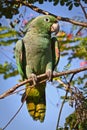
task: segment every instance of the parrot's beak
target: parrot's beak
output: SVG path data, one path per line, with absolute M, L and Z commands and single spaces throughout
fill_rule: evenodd
M 55 24 L 52 24 L 51 28 L 51 32 L 55 32 L 56 35 L 59 31 L 59 24 L 57 23 L 53 23 Z

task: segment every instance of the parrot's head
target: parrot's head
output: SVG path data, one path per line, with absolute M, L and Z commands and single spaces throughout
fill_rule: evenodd
M 51 34 L 51 32 L 55 32 L 57 34 L 59 30 L 59 25 L 57 20 L 54 16 L 48 15 L 41 15 L 43 16 L 39 16 L 32 20 L 30 24 L 29 25 L 30 28 L 32 29 L 36 29 L 38 33 L 47 33 Z

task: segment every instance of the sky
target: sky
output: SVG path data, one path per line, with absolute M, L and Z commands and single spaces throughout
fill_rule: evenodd
M 21 110 L 15 118 L 11 123 L 6 129 L 7 130 L 44 130 L 46 129 L 51 130 L 55 130 L 56 128 L 57 121 L 58 117 L 58 113 L 60 109 L 61 105 L 61 98 L 60 100 L 61 95 L 64 95 L 65 93 L 63 90 L 57 89 L 50 84 L 52 83 L 47 83 L 46 92 L 46 101 L 47 105 L 46 106 L 46 114 L 45 121 L 42 123 L 41 123 L 38 121 L 33 121 L 33 120 L 29 115 L 26 106 L 26 104 L 24 104 Z M 13 95 L 1 100 L 0 101 L 0 127 L 2 127 L 2 129 L 5 125 L 11 118 L 16 112 L 20 106 L 21 104 L 21 96 L 16 94 L 17 95 Z M 79 8 L 75 8 L 71 11 L 67 11 L 69 10 L 65 7 L 63 6 L 62 8 L 60 5 L 54 6 L 53 7 L 52 3 L 45 3 L 41 5 L 40 5 L 37 3 L 33 4 L 52 13 L 59 16 L 72 18 L 74 16 L 78 15 L 82 15 L 81 9 Z M 12 87 L 19 82 L 20 81 L 18 81 L 20 77 L 19 75 L 8 79 L 6 80 L 4 80 L 2 75 L 0 75 L 0 94 Z M 60 126 L 63 126 L 65 119 L 65 117 L 69 115 L 73 110 L 67 103 L 66 103 L 63 109 L 60 121 Z M 60 29 L 69 32 L 69 25 L 71 24 L 60 22 L 59 21 Z M 61 58 L 58 66 L 60 71 L 62 71 L 63 68 L 66 64 L 67 59 L 64 59 L 62 56 Z M 30 9 L 27 8 L 27 13 L 26 15 L 34 14 L 34 16 L 38 16 L 40 14 L 36 13 Z M 79 64 L 79 62 L 77 58 L 77 62 L 73 62 L 72 65 L 72 69 L 77 68 Z M 7 57 L 0 52 L 0 62 L 3 62 Z M 23 11 L 24 7 L 23 7 L 19 10 L 22 11 Z M 63 26 L 62 25 L 62 24 L 65 25 L 65 27 Z M 67 31 L 66 29 L 66 24 L 67 26 Z M 10 48 L 11 49 L 12 49 L 12 45 Z M 8 54 L 9 56 L 9 52 L 8 50 Z M 9 50 L 9 48 L 7 49 Z M 8 60 L 10 60 L 9 58 Z

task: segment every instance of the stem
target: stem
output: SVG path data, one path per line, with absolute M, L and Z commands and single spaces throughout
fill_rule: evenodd
M 63 101 L 61 105 L 60 111 L 59 112 L 58 119 L 57 123 L 56 130 L 58 130 L 59 124 L 60 119 L 63 107 L 68 94 L 68 92 L 67 90 Z
M 72 75 L 70 79 L 69 83 L 67 83 L 68 90 L 67 88 L 66 93 L 63 101 L 61 105 L 61 107 L 59 113 L 58 119 L 57 123 L 56 130 L 58 130 L 59 124 L 60 119 L 63 107 L 66 99 L 69 91 L 70 91 L 70 84 L 72 81 L 74 77 L 74 75 L 77 73 L 72 74 Z M 69 92 L 72 93 L 72 92 L 73 91 Z
M 8 122 L 3 128 L 2 130 L 5 130 L 7 127 L 14 119 L 20 111 L 24 103 L 25 102 L 23 102 L 15 114 Z
M 80 1 L 79 3 L 84 14 L 86 19 L 87 19 L 87 14 L 85 10 L 85 9 L 81 3 Z

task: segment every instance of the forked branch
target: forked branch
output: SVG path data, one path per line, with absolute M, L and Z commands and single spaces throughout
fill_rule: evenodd
M 11 3 L 15 4 L 19 4 L 17 5 L 21 4 L 26 6 L 30 8 L 36 12 L 37 12 L 41 14 L 47 15 L 51 15 L 55 17 L 60 21 L 63 21 L 68 22 L 72 24 L 84 27 L 87 27 L 87 22 L 82 22 L 76 21 L 72 19 L 66 17 L 56 16 L 56 15 L 49 12 L 41 9 L 36 6 L 33 6 L 35 5 L 28 3 L 30 2 L 26 2 L 22 0 L 14 0 L 16 1 L 12 1 Z M 10 1 L 9 0 L 9 2 L 10 2 Z

